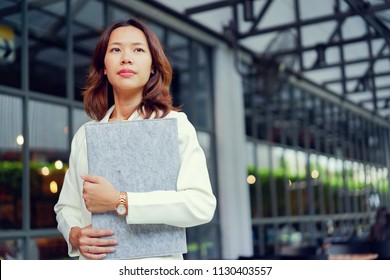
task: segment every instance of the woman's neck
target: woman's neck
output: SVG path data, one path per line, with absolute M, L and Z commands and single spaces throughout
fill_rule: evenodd
M 115 98 L 115 106 L 113 111 L 110 117 L 109 121 L 120 121 L 129 119 L 130 116 L 137 110 L 141 100 L 140 98 L 128 100 L 122 100 L 118 98 Z
M 123 111 L 117 108 L 120 108 L 116 106 L 115 107 L 109 119 L 109 121 L 119 121 L 128 120 L 132 114 L 133 114 L 136 109 L 135 108 L 132 110 L 126 110 L 126 112 Z

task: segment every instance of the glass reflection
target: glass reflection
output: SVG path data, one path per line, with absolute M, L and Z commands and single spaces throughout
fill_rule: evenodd
M 57 96 L 66 97 L 66 69 L 67 65 L 66 44 L 66 39 L 64 29 L 65 0 L 51 4 L 43 5 L 29 5 L 28 17 L 29 29 L 29 84 L 31 90 Z
M 0 45 L 0 85 L 4 85 L 17 88 L 21 87 L 21 39 L 21 16 L 20 12 L 15 13 L 13 12 L 8 12 L 6 13 L 2 13 L 0 25 L 0 32 L 1 36 Z M 0 11 L 5 10 L 13 5 L 19 5 L 19 1 L 9 1 L 1 1 L 0 7 Z
M 0 260 L 19 260 L 24 259 L 23 252 L 23 240 L 19 239 L 9 239 L 5 240 L 0 240 Z
M 77 5 L 77 9 L 74 9 L 73 14 L 72 31 L 73 29 L 73 41 L 74 45 L 73 49 L 74 67 L 73 71 L 75 84 L 74 85 L 75 99 L 79 101 L 83 101 L 82 94 L 82 90 L 85 86 L 86 77 L 87 77 L 93 49 L 95 48 L 98 38 L 100 34 L 99 31 L 102 30 L 105 24 L 104 19 L 104 15 L 103 4 L 99 1 L 82 1 Z
M 31 187 L 30 191 L 31 195 L 31 228 L 45 228 L 57 226 L 54 213 L 53 208 L 58 199 L 60 188 L 62 186 L 64 174 L 67 168 L 69 139 L 69 128 L 67 123 L 68 117 L 68 112 L 67 107 L 35 101 L 29 102 L 30 138 L 30 177 Z
M 32 241 L 35 243 L 36 251 L 36 255 L 32 257 L 37 257 L 37 259 L 46 260 L 55 260 L 70 259 L 67 253 L 67 246 L 65 242 L 62 237 L 54 237 L 50 238 L 37 238 Z
M 23 143 L 22 126 L 22 99 L 0 94 L 0 181 L 0 230 L 20 229 L 22 226 L 22 207 L 21 203 L 22 191 L 22 147 Z
M 84 124 L 91 120 L 86 114 L 84 109 L 74 109 L 73 112 L 73 130 L 72 135 L 74 135 L 79 128 Z

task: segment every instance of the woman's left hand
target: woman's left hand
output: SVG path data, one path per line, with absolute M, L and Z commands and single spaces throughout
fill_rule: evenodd
M 102 177 L 96 176 L 84 175 L 80 177 L 84 180 L 83 185 L 83 198 L 85 202 L 86 207 L 90 212 L 95 213 L 101 213 L 109 211 L 115 211 L 115 207 L 118 202 L 119 196 L 119 192 L 114 188 L 112 184 Z

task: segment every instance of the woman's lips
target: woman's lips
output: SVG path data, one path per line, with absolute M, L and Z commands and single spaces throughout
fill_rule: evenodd
M 119 71 L 118 74 L 119 75 L 123 77 L 130 77 L 136 74 L 133 70 L 127 69 L 123 69 Z

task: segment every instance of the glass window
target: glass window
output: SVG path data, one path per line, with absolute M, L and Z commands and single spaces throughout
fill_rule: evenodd
M 76 50 L 74 50 L 74 79 L 75 83 L 74 88 L 74 99 L 78 101 L 83 101 L 83 99 L 82 92 L 86 85 L 86 79 L 88 75 L 88 71 L 89 67 L 91 54 L 88 52 L 83 53 Z
M 129 11 L 126 9 L 121 8 L 116 6 L 110 6 L 109 9 L 109 21 L 126 20 L 130 19 L 130 18 L 134 17 L 134 14 L 133 14 Z M 147 23 L 149 27 L 151 27 L 149 23 L 149 22 L 144 19 L 141 19 L 146 23 Z
M 88 1 L 79 1 L 80 3 L 74 11 L 73 16 L 75 23 L 85 26 L 92 30 L 97 30 L 105 28 L 104 15 L 104 8 L 103 1 L 97 0 L 90 0 Z
M 215 194 L 217 191 L 215 181 L 215 176 L 216 172 L 213 158 L 212 139 L 212 138 L 211 134 L 201 131 L 198 130 L 197 133 L 198 141 L 204 152 L 206 157 L 206 161 L 208 166 L 208 169 L 213 188 Z
M 220 251 L 220 244 L 218 243 L 219 237 L 219 233 L 217 224 L 209 223 L 204 225 L 187 229 L 187 237 L 188 241 L 187 248 L 188 252 L 184 256 L 185 259 L 220 259 L 219 253 Z
M 12 7 L 10 6 L 18 5 L 14 2 L 18 2 L 20 1 L 8 0 L 2 0 L 0 3 L 0 9 Z
M 258 206 L 262 210 L 260 212 L 267 217 L 271 216 L 271 210 L 272 206 L 270 188 L 270 167 L 269 163 L 270 159 L 270 155 L 268 151 L 269 147 L 268 145 L 261 144 L 257 144 L 255 149 L 257 154 L 256 156 L 258 160 L 257 163 L 257 171 L 259 179 L 259 183 L 260 187 L 257 194 L 259 196 L 262 198 L 262 205 Z
M 251 166 L 255 167 L 257 162 L 256 158 L 254 153 L 255 149 L 254 143 L 252 142 L 247 141 L 246 144 L 246 157 L 248 162 L 246 163 L 250 166 Z
M 30 122 L 29 126 L 31 155 L 30 161 L 31 199 L 31 224 L 32 228 L 36 228 L 57 227 L 53 208 L 58 199 L 59 192 L 62 185 L 65 171 L 67 167 L 69 144 L 68 110 L 65 106 L 56 105 L 35 101 L 30 101 L 29 106 L 29 118 Z
M 29 84 L 31 90 L 39 92 L 62 97 L 66 97 L 66 69 L 67 65 L 66 44 L 65 32 L 63 32 L 64 26 L 65 2 L 61 1 L 53 4 L 43 5 L 29 5 L 30 9 L 28 13 L 29 39 Z M 60 15 L 55 11 L 61 11 Z
M 285 151 L 282 147 L 272 146 L 272 173 L 274 178 L 276 190 L 276 201 L 277 205 L 276 206 L 278 210 L 278 215 L 284 215 L 288 210 L 288 206 L 285 199 L 290 196 L 286 193 L 289 192 L 288 180 L 288 176 L 287 171 L 285 167 L 285 163 L 284 156 Z
M 192 86 L 190 77 L 191 73 L 190 60 L 190 44 L 188 39 L 176 33 L 169 31 L 167 35 L 167 40 L 164 42 L 166 54 L 172 65 L 173 71 L 173 78 L 171 88 L 172 95 L 173 97 L 174 105 L 178 106 L 182 106 L 183 111 L 185 111 L 192 122 L 191 103 L 191 86 Z
M 343 160 L 341 159 L 336 159 L 336 168 L 335 175 L 337 179 L 336 178 L 337 198 L 337 212 L 340 213 L 345 213 L 345 206 L 346 208 L 345 201 L 345 197 L 346 193 L 344 189 L 345 184 L 343 176 Z
M 30 247 L 32 247 L 33 251 L 32 259 L 51 260 L 56 260 L 69 259 L 67 245 L 62 237 L 54 237 L 50 238 L 39 238 L 33 239 Z
M 168 31 L 161 26 L 149 21 L 145 19 L 145 23 L 150 27 L 159 39 L 165 50 L 165 45 L 164 47 L 165 41 L 165 36 L 167 32 Z
M 24 141 L 22 130 L 22 99 L 1 94 L 0 95 L 0 181 L 0 231 L 22 228 L 22 206 L 21 202 L 22 192 L 22 148 Z
M 213 126 L 212 121 L 212 100 L 211 77 L 212 79 L 211 71 L 211 67 L 210 62 L 211 60 L 209 56 L 210 52 L 206 47 L 194 42 L 192 46 L 193 54 L 191 65 L 195 65 L 195 69 L 192 70 L 196 82 L 195 86 L 195 90 L 193 94 L 193 102 L 192 106 L 197 109 L 193 110 L 194 119 L 197 125 L 205 129 L 212 129 Z
M 211 142 L 210 135 L 207 133 L 199 131 L 197 131 L 197 137 L 200 145 L 204 151 L 207 160 L 211 160 L 211 154 L 212 156 L 211 149 Z
M 86 80 L 91 60 L 92 53 L 96 46 L 101 31 L 105 26 L 103 5 L 101 2 L 93 1 L 83 1 L 74 12 L 72 25 L 73 33 L 73 39 L 74 45 L 73 49 L 74 65 L 74 76 L 75 86 L 74 84 L 75 99 L 81 101 L 83 100 L 82 95 L 82 91 L 86 84 Z
M 20 12 L 8 12 L 6 13 L 1 13 L 0 34 L 0 84 L 12 87 L 21 88 L 21 44 L 21 16 Z M 0 12 L 1 12 L 12 5 L 19 5 L 19 1 L 1 1 L 0 8 Z
M 73 128 L 72 135 L 74 135 L 81 126 L 91 120 L 86 114 L 84 109 L 74 109 L 73 112 Z
M 5 240 L 0 240 L 0 259 L 9 260 L 19 260 L 24 259 L 23 254 L 23 240 L 21 239 L 7 239 Z

